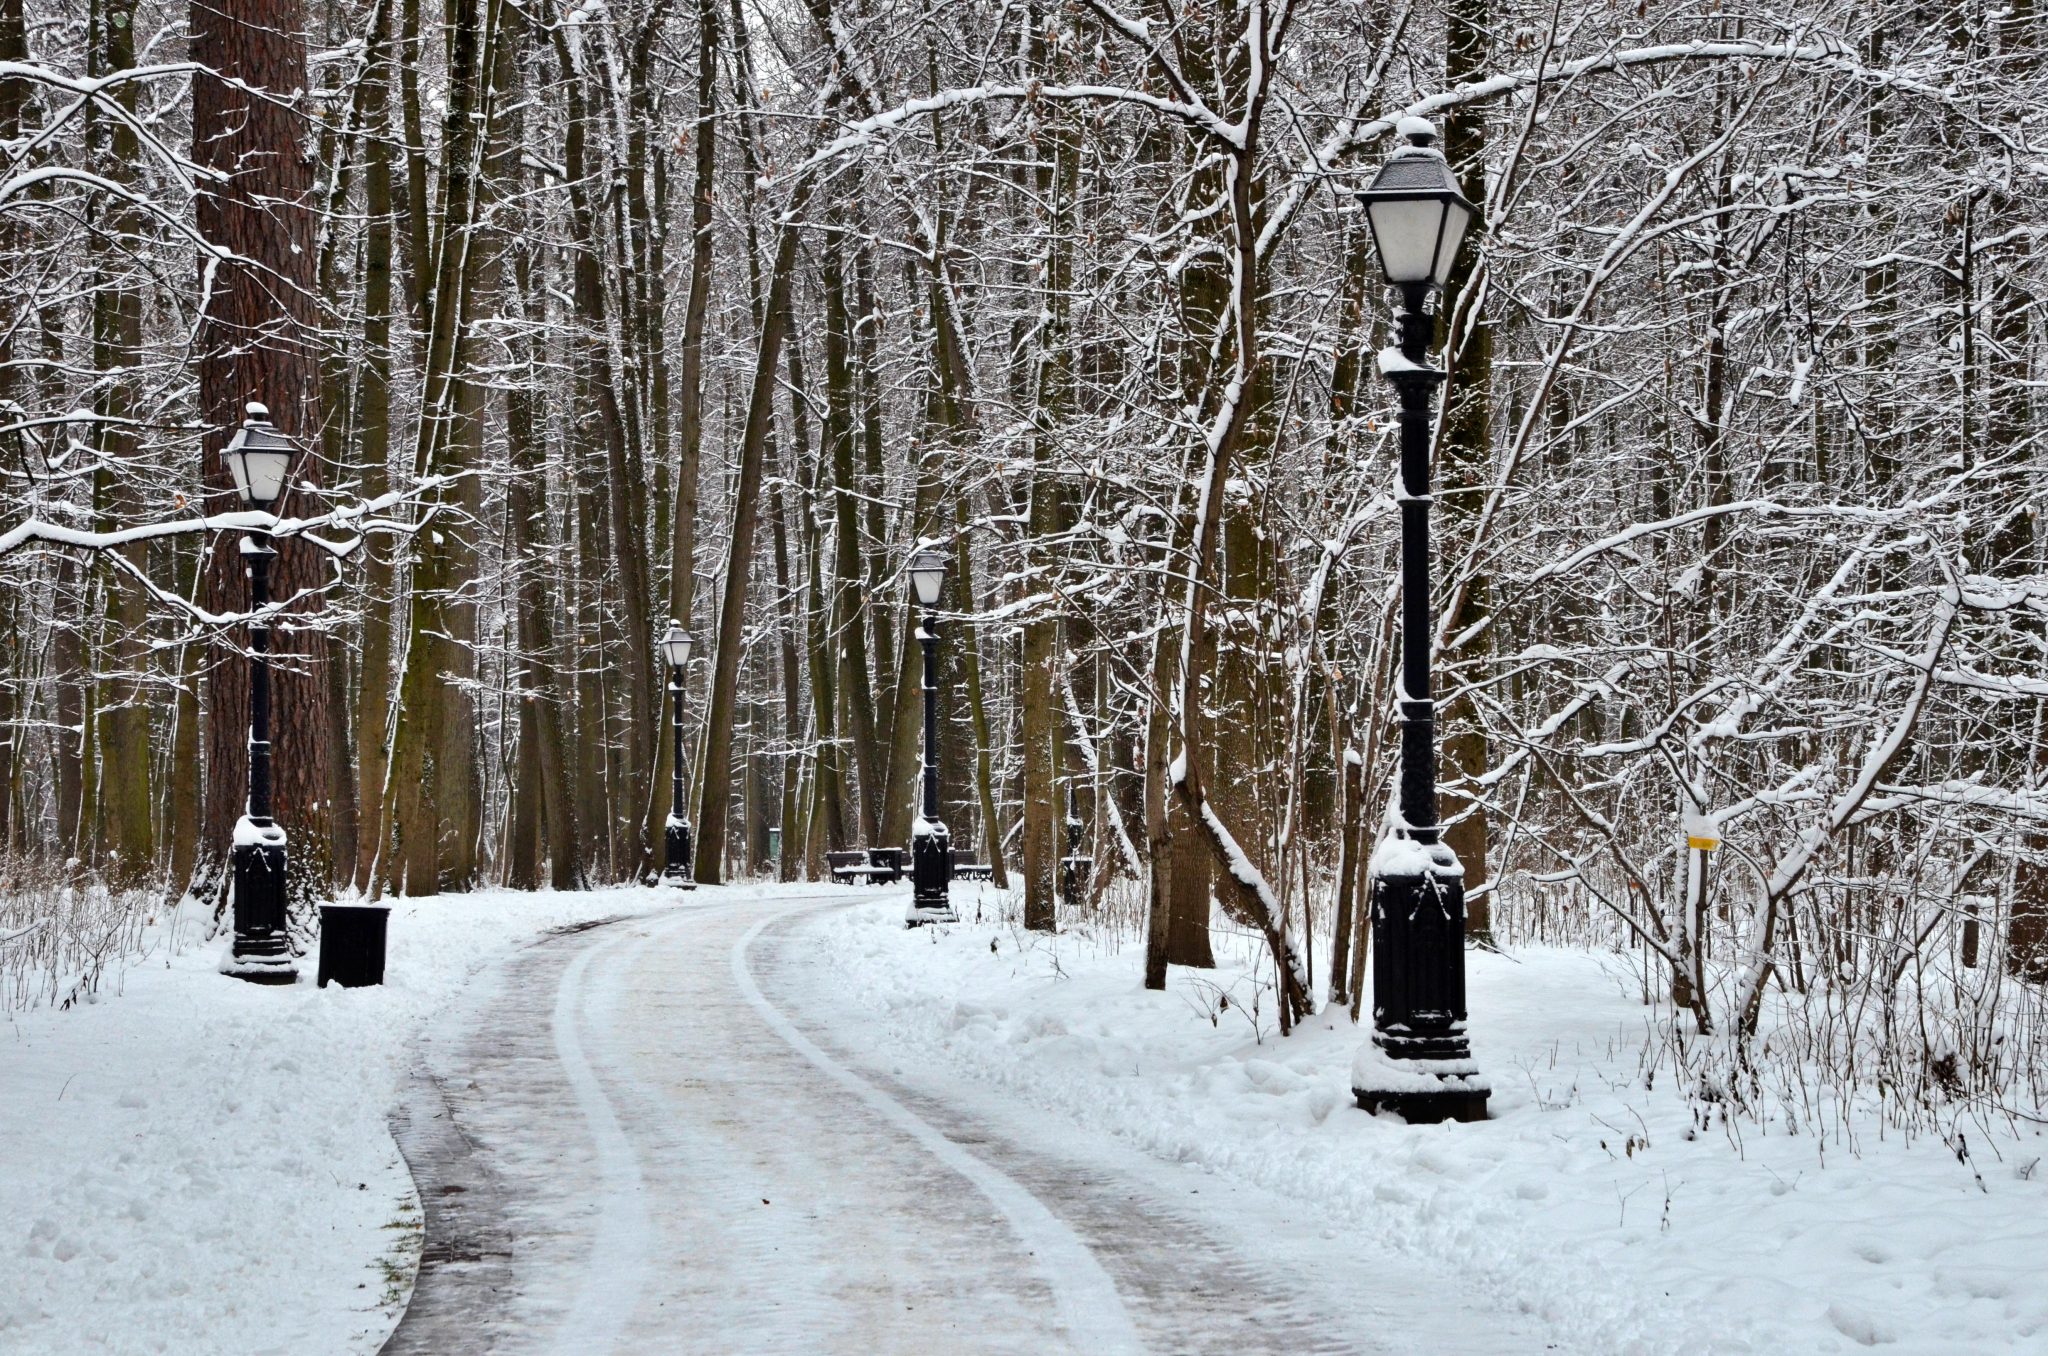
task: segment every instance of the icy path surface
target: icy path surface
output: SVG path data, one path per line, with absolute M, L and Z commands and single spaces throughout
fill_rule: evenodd
M 670 912 L 562 935 L 518 954 L 430 1044 L 400 1130 L 429 1211 L 427 1247 L 411 1306 L 386 1352 L 1024 1353 L 1517 1352 L 1543 1349 L 1524 1321 L 1461 1301 L 1455 1334 L 1435 1324 L 1458 1279 L 1293 1225 L 1280 1199 L 1199 1177 L 1028 1111 L 999 1092 L 867 1056 L 860 1031 L 807 1003 L 809 969 L 830 962 L 794 930 L 830 903 L 702 893 Z

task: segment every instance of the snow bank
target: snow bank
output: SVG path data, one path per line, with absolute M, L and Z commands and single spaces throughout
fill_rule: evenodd
M 1648 1017 L 1624 968 L 1594 955 L 1554 950 L 1470 955 L 1471 1025 L 1477 1065 L 1494 1089 L 1489 1123 L 1415 1128 L 1357 1111 L 1350 1095 L 1352 1064 L 1367 1036 L 1341 1015 L 1321 1014 L 1284 1042 L 1272 1033 L 1270 997 L 1254 1028 L 1254 940 L 1218 937 L 1220 970 L 1174 970 L 1165 994 L 1141 989 L 1141 950 L 1074 935 L 1045 940 L 996 921 L 906 933 L 886 902 L 822 917 L 811 925 L 836 1002 L 872 1021 L 863 1042 L 907 1067 L 945 1068 L 1003 1087 L 1027 1103 L 1155 1154 L 1288 1197 L 1299 1224 L 1442 1264 L 1450 1288 L 1480 1287 L 1554 1330 L 1560 1351 L 1629 1353 L 1851 1352 L 1874 1344 L 1893 1354 L 2048 1351 L 2048 1296 L 2032 1273 L 2048 1233 L 2048 1190 L 2038 1126 L 1986 1143 L 1970 1128 L 1966 1164 L 1941 1140 L 1770 1128 L 1728 1117 L 1697 1092 L 1642 1073 Z M 986 893 L 979 914 L 999 913 Z
M 674 892 L 636 889 L 579 894 L 488 893 L 395 903 L 386 986 L 368 990 L 316 989 L 310 955 L 297 985 L 280 989 L 243 984 L 215 973 L 227 937 L 127 972 L 120 997 L 13 1015 L 0 1046 L 0 1350 L 16 1356 L 48 1352 L 288 1353 L 373 1352 L 383 1343 L 409 1292 L 419 1238 L 417 1201 L 385 1122 L 411 1058 L 406 1046 L 466 980 L 492 958 L 551 926 L 662 907 Z

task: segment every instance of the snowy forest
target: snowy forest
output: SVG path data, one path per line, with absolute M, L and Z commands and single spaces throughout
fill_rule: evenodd
M 920 763 L 919 660 L 905 561 L 922 544 L 950 557 L 941 616 L 943 805 L 956 847 L 1019 891 L 1028 928 L 1102 918 L 1148 939 L 1153 976 L 1206 963 L 1219 928 L 1258 938 L 1282 1030 L 1323 1001 L 1357 1004 L 1364 947 L 1357 903 L 1397 776 L 1398 528 L 1391 393 L 1373 366 L 1393 314 L 1357 201 L 1403 115 L 1426 115 L 1482 220 L 1436 304 L 1448 379 L 1435 424 L 1438 690 L 1444 812 L 1478 943 L 1560 942 L 1633 956 L 1645 995 L 1740 1049 L 1769 1001 L 1806 1009 L 1807 1057 L 1903 1098 L 2038 1108 L 2048 1069 L 2048 634 L 2038 193 L 2048 164 L 2048 24 L 2031 3 L 1543 4 L 1517 0 L 450 0 L 0 0 L 0 610 L 0 833 L 9 893 L 217 902 L 246 777 L 248 600 L 237 542 L 270 519 L 237 503 L 221 450 L 255 401 L 306 448 L 279 520 L 277 798 L 304 894 L 395 897 L 642 880 L 658 868 L 671 773 L 659 631 L 673 617 L 698 639 L 685 703 L 699 882 L 818 879 L 827 851 L 908 840 Z M 45 956 L 115 943 L 49 928 L 15 947 Z M 1056 862 L 1075 849 L 1094 863 L 1085 896 L 1059 899 Z

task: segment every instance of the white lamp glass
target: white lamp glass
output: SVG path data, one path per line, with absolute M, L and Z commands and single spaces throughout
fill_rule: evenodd
M 266 509 L 281 497 L 298 451 L 296 444 L 267 420 L 258 407 L 252 407 L 252 415 L 236 433 L 224 452 L 236 488 L 245 505 Z
M 1459 252 L 1463 238 L 1471 222 L 1472 214 L 1470 208 L 1461 202 L 1450 202 L 1446 208 L 1435 266 L 1434 281 L 1440 286 L 1446 283 Z
M 659 644 L 666 660 L 671 667 L 680 668 L 688 664 L 694 645 L 694 638 L 677 622 L 671 621 Z
M 920 551 L 913 556 L 909 568 L 909 573 L 918 599 L 925 607 L 933 607 L 938 603 L 946 567 L 946 557 L 937 551 Z
M 1366 210 L 1387 280 L 1396 285 L 1442 280 L 1437 269 L 1438 249 L 1446 207 L 1442 201 L 1431 199 L 1385 199 L 1370 202 Z

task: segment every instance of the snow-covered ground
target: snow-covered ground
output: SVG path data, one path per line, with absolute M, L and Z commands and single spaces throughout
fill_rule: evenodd
M 577 894 L 484 893 L 396 903 L 385 987 L 368 989 L 315 988 L 310 954 L 294 988 L 261 988 L 214 974 L 228 939 L 152 956 L 106 984 L 100 1000 L 64 1011 L 42 1009 L 10 1014 L 0 1032 L 0 1347 L 12 1356 L 49 1352 L 310 1353 L 376 1351 L 409 1292 L 419 1236 L 417 1201 L 386 1124 L 415 1036 L 479 968 L 548 927 L 672 906 L 675 892 L 630 889 Z
M 1040 939 L 997 920 L 1000 898 L 968 895 L 961 926 L 904 931 L 902 895 L 762 887 L 712 892 L 495 893 L 398 903 L 385 988 L 315 990 L 256 988 L 214 974 L 225 939 L 148 959 L 83 1007 L 13 1014 L 0 1046 L 0 1352 L 369 1353 L 390 1333 L 411 1286 L 422 1212 L 386 1124 L 421 1045 L 482 1013 L 559 1057 L 565 1034 L 603 1044 L 601 1091 L 634 1153 L 607 1157 L 582 1144 L 589 1098 L 497 1095 L 550 1081 L 520 1059 L 468 1085 L 481 1126 L 572 1199 L 527 1223 L 554 1229 L 556 1305 L 638 1267 L 647 1314 L 702 1313 L 705 1266 L 677 1268 L 678 1244 L 614 1267 L 585 1243 L 619 1234 L 609 1195 L 568 1190 L 576 1173 L 630 1160 L 666 1178 L 650 1228 L 774 1243 L 782 1266 L 853 1197 L 848 1155 L 895 1166 L 862 1178 L 876 1201 L 849 1217 L 994 1219 L 935 1189 L 959 1171 L 991 1200 L 1103 1259 L 1149 1349 L 1172 1350 L 1175 1319 L 1211 1327 L 1236 1315 L 1230 1284 L 1299 1299 L 1304 1323 L 1345 1295 L 1389 1351 L 1434 1327 L 1460 1352 L 2048 1352 L 2048 1298 L 2035 1277 L 2048 1231 L 2037 1131 L 1902 1138 L 1869 1120 L 1760 1127 L 1641 1069 L 1645 1016 L 1628 973 L 1600 957 L 1551 950 L 1472 958 L 1475 1051 L 1495 1090 L 1491 1122 L 1411 1128 L 1354 1109 L 1347 1074 L 1363 1034 L 1328 1016 L 1282 1042 L 1252 1005 L 1252 954 L 1222 938 L 1217 972 L 1176 971 L 1165 995 L 1139 987 L 1140 949 L 1077 933 Z M 797 1206 L 813 1184 L 826 1194 L 773 1235 L 767 1205 L 726 1218 L 707 1180 L 753 1200 L 762 1162 L 819 1163 L 758 1196 Z M 752 1287 L 782 1321 L 832 1326 L 791 1299 L 860 1269 L 843 1249 L 822 1270 Z M 616 915 L 664 915 L 580 939 L 545 964 L 497 965 L 546 929 Z M 1206 1318 L 1176 1303 L 1148 1247 L 1220 1277 Z M 851 1140 L 864 1108 L 947 1140 L 917 1157 L 917 1135 Z M 552 1329 L 504 1296 L 494 1312 L 536 1342 Z M 730 1121 L 747 1151 L 721 1160 L 704 1149 Z M 917 1211 L 891 1206 L 887 1183 L 916 1185 Z M 671 1350 L 660 1320 L 633 1349 Z M 562 992 L 508 977 L 561 971 Z M 1178 1207 L 1166 1172 L 1202 1185 Z M 968 1285 L 955 1304 L 1001 1304 Z M 819 1104 L 806 1122 L 790 1089 Z M 547 1294 L 519 1300 L 545 1319 Z
M 1646 1017 L 1627 972 L 1603 957 L 1548 949 L 1470 958 L 1475 1052 L 1495 1091 L 1488 1123 L 1413 1128 L 1354 1109 L 1348 1072 L 1364 1033 L 1326 1015 L 1285 1041 L 1272 1034 L 1270 1010 L 1253 1022 L 1245 951 L 1208 973 L 1174 970 L 1166 994 L 1141 989 L 1141 950 L 1076 935 L 1046 939 L 991 920 L 1001 911 L 992 893 L 956 927 L 905 932 L 889 902 L 820 916 L 806 925 L 832 963 L 817 972 L 848 1011 L 867 1015 L 869 1054 L 974 1077 L 1159 1156 L 1296 1200 L 1303 1228 L 1383 1242 L 1443 1265 L 1445 1296 L 1475 1289 L 1519 1307 L 1576 1353 L 1813 1352 L 1979 1353 L 2048 1351 L 2048 1295 L 2037 1274 L 2048 1231 L 2040 1126 L 1988 1136 L 1966 1121 L 1963 1143 L 1880 1133 L 1875 1122 L 1763 1130 L 1642 1071 Z

